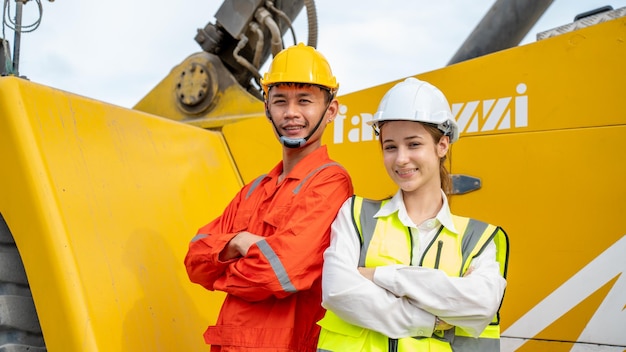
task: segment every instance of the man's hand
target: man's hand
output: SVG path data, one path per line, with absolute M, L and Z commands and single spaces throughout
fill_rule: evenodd
M 245 231 L 239 233 L 234 237 L 230 241 L 226 247 L 220 255 L 220 260 L 225 261 L 246 255 L 249 249 L 252 245 L 265 238 L 265 237 L 253 234 Z

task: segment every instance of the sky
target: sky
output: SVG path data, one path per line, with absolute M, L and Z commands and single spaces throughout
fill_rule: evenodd
M 194 38 L 198 29 L 215 22 L 214 16 L 222 2 L 213 0 L 114 0 L 100 1 L 78 0 L 41 0 L 42 16 L 38 28 L 21 36 L 19 74 L 34 82 L 127 108 L 134 106 L 176 66 L 189 56 L 201 50 Z M 495 2 L 495 0 L 340 0 L 316 0 L 315 4 L 318 18 L 318 49 L 328 60 L 340 84 L 340 95 L 444 67 Z M 607 5 L 617 9 L 626 6 L 626 0 L 555 0 L 519 45 L 536 42 L 536 34 L 571 22 L 577 14 Z M 38 2 L 30 0 L 23 7 L 22 26 L 33 24 L 39 16 Z M 293 23 L 298 41 L 307 42 L 306 12 L 304 8 Z M 14 32 L 5 26 L 3 35 L 13 52 Z M 15 17 L 15 0 L 2 0 L 10 5 L 8 18 Z M 284 35 L 285 44 L 293 44 L 291 33 Z M 260 71 L 265 71 L 267 64 Z

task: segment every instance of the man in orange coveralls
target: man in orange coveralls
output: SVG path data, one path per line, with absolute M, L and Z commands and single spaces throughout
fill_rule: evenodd
M 321 304 L 321 274 L 324 250 L 329 246 L 330 226 L 342 204 L 353 192 L 351 180 L 345 169 L 330 159 L 326 147 L 320 143 L 324 128 L 337 116 L 338 103 L 335 97 L 338 85 L 325 58 L 313 48 L 300 43 L 278 53 L 261 81 L 264 92 L 266 115 L 282 145 L 283 158 L 269 173 L 244 186 L 227 207 L 222 215 L 200 229 L 190 244 L 185 263 L 190 280 L 210 290 L 219 290 L 227 293 L 215 326 L 209 326 L 204 335 L 206 343 L 211 344 L 211 352 L 251 351 L 260 352 L 315 351 L 320 327 L 315 323 L 325 315 Z

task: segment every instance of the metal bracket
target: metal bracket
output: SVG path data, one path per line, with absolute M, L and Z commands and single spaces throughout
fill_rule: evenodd
M 452 194 L 455 195 L 463 194 L 480 189 L 481 187 L 481 180 L 478 178 L 466 175 L 451 174 L 452 186 Z

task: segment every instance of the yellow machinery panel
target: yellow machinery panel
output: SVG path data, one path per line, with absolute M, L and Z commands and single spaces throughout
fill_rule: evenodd
M 264 114 L 262 117 L 248 119 L 235 123 L 227 125 L 222 128 L 222 132 L 242 178 L 245 183 L 250 182 L 259 176 L 267 173 L 282 159 L 281 146 L 274 134 L 271 124 Z
M 281 149 L 264 114 L 262 104 L 224 78 L 214 92 L 225 92 L 210 114 L 187 110 L 176 105 L 177 89 L 205 81 L 220 64 L 202 55 L 192 55 L 131 111 L 14 78 L 0 78 L 0 162 L 4 168 L 0 180 L 0 214 L 6 222 L 22 255 L 48 351 L 175 351 L 207 349 L 201 337 L 206 326 L 215 320 L 224 294 L 210 292 L 188 281 L 182 262 L 190 239 L 199 227 L 219 214 L 242 185 L 273 167 L 281 159 Z M 622 219 L 626 211 L 626 167 L 622 154 L 626 148 L 626 106 L 622 103 L 626 73 L 626 18 L 608 22 L 415 76 L 433 83 L 446 92 L 462 132 L 462 139 L 453 146 L 449 166 L 453 174 L 471 176 L 480 180 L 477 190 L 451 197 L 452 211 L 503 226 L 511 238 L 507 291 L 501 312 L 503 335 L 517 339 L 502 350 L 549 350 L 541 340 L 559 340 L 564 351 L 576 341 L 626 347 L 624 300 L 626 293 L 626 222 Z M 322 138 L 333 158 L 343 164 L 353 177 L 356 194 L 382 199 L 397 191 L 383 168 L 379 144 L 368 124 L 381 98 L 397 81 L 341 96 L 339 114 Z M 197 78 L 199 65 L 210 70 Z M 216 129 L 209 131 L 181 123 Z
M 167 76 L 151 91 L 135 105 L 133 109 L 164 117 L 196 126 L 207 128 L 217 128 L 229 123 L 243 118 L 256 116 L 263 111 L 263 103 L 240 86 L 232 75 L 226 74 L 228 71 L 218 57 L 204 52 L 191 55 L 171 70 Z
M 550 130 L 622 125 L 625 121 L 624 106 L 618 103 L 623 99 L 623 85 L 626 78 L 626 68 L 623 64 L 626 48 L 623 44 L 626 36 L 626 19 L 620 18 L 612 21 L 527 45 L 510 49 L 415 76 L 431 82 L 441 88 L 446 94 L 458 121 L 464 138 L 495 134 L 529 133 Z M 383 196 L 396 189 L 388 178 L 379 178 L 381 155 L 378 143 L 366 122 L 371 118 L 385 92 L 400 80 L 338 97 L 340 104 L 340 114 L 324 136 L 336 156 L 350 168 L 356 183 L 356 191 L 372 197 Z M 464 143 L 453 146 L 453 161 L 455 151 Z
M 619 334 L 624 318 L 614 320 L 622 313 L 624 304 L 624 286 L 613 282 L 624 272 L 626 262 L 623 258 L 626 248 L 626 224 L 622 218 L 626 212 L 625 164 L 619 161 L 619 154 L 626 149 L 626 123 L 620 126 L 580 128 L 505 135 L 496 135 L 464 138 L 454 151 L 453 166 L 457 173 L 474 175 L 482 179 L 482 187 L 479 191 L 452 197 L 452 207 L 458 213 L 467 214 L 502 225 L 509 235 L 511 243 L 507 290 L 501 313 L 504 335 L 558 341 L 576 341 L 594 343 L 626 344 L 624 337 Z M 586 327 L 593 330 L 593 334 L 582 334 Z
M 242 185 L 220 134 L 146 114 L 113 106 L 10 77 L 0 79 L 0 162 L 3 166 L 0 187 L 0 211 L 12 234 L 23 259 L 48 351 L 196 351 L 207 348 L 201 336 L 208 323 L 215 320 L 223 297 L 221 293 L 211 293 L 189 282 L 183 264 L 188 242 L 200 226 L 219 214 Z

